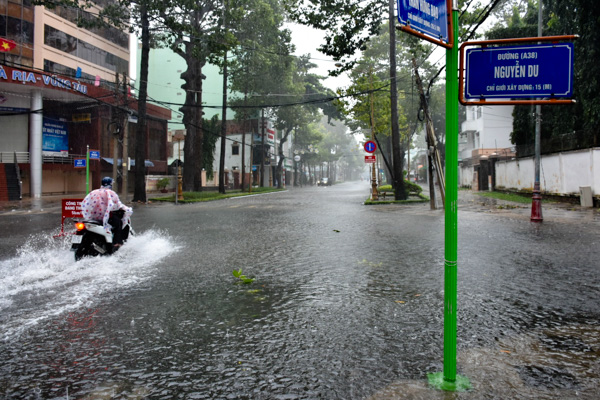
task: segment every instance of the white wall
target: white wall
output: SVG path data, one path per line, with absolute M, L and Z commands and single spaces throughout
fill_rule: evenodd
M 542 156 L 541 163 L 540 183 L 542 192 L 563 195 L 579 194 L 579 186 L 591 186 L 593 196 L 600 196 L 600 148 L 581 150 Z M 524 190 L 533 190 L 534 182 L 534 157 L 529 157 L 511 161 L 497 161 L 496 166 L 496 186 L 508 189 Z
M 473 166 L 469 165 L 470 166 L 460 167 L 459 170 L 459 187 L 472 187 L 474 173 L 474 169 Z
M 513 106 L 482 106 L 482 117 L 484 126 L 480 136 L 481 138 L 481 148 L 504 148 L 511 147 L 510 134 L 512 131 L 512 125 L 513 119 L 512 114 Z

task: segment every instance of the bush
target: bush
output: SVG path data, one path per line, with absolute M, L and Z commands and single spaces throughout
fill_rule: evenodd
M 422 192 L 422 188 L 418 184 L 405 180 L 405 187 L 409 193 L 419 194 Z
M 418 195 L 422 192 L 422 188 L 417 184 L 406 180 L 404 182 L 405 188 L 408 192 L 410 194 L 414 194 Z M 392 192 L 394 191 L 392 187 L 392 185 L 383 185 L 379 187 L 379 191 L 382 192 Z
M 166 178 L 162 178 L 157 181 L 156 186 L 158 190 L 162 190 L 165 189 L 170 182 L 170 178 L 168 178 L 164 177 Z

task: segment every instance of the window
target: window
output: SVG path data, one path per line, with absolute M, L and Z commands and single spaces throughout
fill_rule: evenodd
M 232 155 L 239 155 L 239 145 L 237 144 L 233 144 L 232 147 Z
M 128 61 L 120 58 L 104 50 L 98 48 L 82 40 L 76 38 L 50 26 L 45 25 L 44 30 L 44 43 L 47 45 L 85 60 L 119 73 L 128 72 L 129 65 Z

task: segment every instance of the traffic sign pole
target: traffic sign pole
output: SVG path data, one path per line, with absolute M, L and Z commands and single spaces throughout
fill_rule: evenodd
M 446 130 L 448 134 L 446 144 L 446 180 L 445 233 L 445 289 L 444 312 L 444 382 L 456 382 L 456 374 L 457 320 L 456 316 L 457 300 L 457 200 L 458 150 L 458 79 L 457 75 L 458 67 L 458 46 L 456 45 L 451 49 L 446 51 L 446 98 L 451 100 L 446 103 Z M 458 10 L 453 10 L 453 18 L 455 14 Z M 456 27 L 459 21 L 454 20 Z M 454 36 L 458 39 L 458 33 Z
M 443 390 L 452 391 L 458 391 L 470 388 L 469 379 L 463 376 L 457 376 L 456 370 L 457 338 L 457 206 L 458 184 L 458 137 L 459 129 L 458 106 L 458 9 L 457 0 L 454 0 L 452 13 L 454 34 L 454 46 L 446 51 L 446 114 L 446 170 L 445 225 L 445 267 L 444 290 L 444 350 L 443 373 L 428 374 L 429 383 L 433 386 Z

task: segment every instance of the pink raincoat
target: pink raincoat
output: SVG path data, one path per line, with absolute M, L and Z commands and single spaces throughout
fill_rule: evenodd
M 82 203 L 82 214 L 84 219 L 103 221 L 103 226 L 106 232 L 110 233 L 112 228 L 108 221 L 111 211 L 116 211 L 120 209 L 125 210 L 125 213 L 122 220 L 123 224 L 129 223 L 129 218 L 133 212 L 132 208 L 128 207 L 121 202 L 117 193 L 110 189 L 106 188 L 100 188 L 89 193 L 84 199 Z

